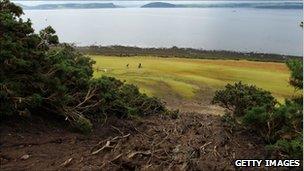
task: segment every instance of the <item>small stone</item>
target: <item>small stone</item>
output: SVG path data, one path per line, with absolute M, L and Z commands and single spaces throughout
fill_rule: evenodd
M 24 155 L 19 159 L 24 160 L 26 160 L 31 156 L 27 154 L 25 155 Z

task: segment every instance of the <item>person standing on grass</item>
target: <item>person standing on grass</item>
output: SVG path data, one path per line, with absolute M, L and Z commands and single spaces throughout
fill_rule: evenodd
M 139 69 L 142 68 L 142 64 L 140 62 L 138 66 Z

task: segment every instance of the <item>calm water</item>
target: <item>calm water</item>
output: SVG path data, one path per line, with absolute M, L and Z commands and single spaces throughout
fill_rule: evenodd
M 138 3 L 130 8 L 102 9 L 71 9 L 49 10 L 25 10 L 25 18 L 31 18 L 34 27 L 38 30 L 50 25 L 54 27 L 60 37 L 61 42 L 75 43 L 78 45 L 122 45 L 146 47 L 169 47 L 174 46 L 207 49 L 243 51 L 248 51 L 297 55 L 302 55 L 302 35 L 303 31 L 299 24 L 302 18 L 303 11 L 294 9 L 268 9 L 234 8 L 175 8 L 159 9 L 161 8 L 148 9 L 138 8 Z

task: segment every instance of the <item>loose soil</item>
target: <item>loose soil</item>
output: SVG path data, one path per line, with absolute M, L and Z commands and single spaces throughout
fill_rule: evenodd
M 196 113 L 184 112 L 175 118 L 161 115 L 142 118 L 137 118 L 124 120 L 113 117 L 108 118 L 104 123 L 96 127 L 91 135 L 85 135 L 74 133 L 69 130 L 50 123 L 40 119 L 30 119 L 18 122 L 9 120 L 1 123 L 1 150 L 0 154 L 1 164 L 0 170 L 235 170 L 233 162 L 236 159 L 262 159 L 267 156 L 263 142 L 257 137 L 247 131 L 238 131 L 231 133 L 229 127 L 225 126 L 219 116 Z

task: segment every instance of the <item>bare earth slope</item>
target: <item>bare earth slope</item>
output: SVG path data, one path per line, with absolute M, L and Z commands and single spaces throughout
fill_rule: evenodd
M 233 166 L 233 160 L 241 158 L 262 158 L 266 156 L 262 142 L 256 137 L 244 132 L 238 132 L 231 134 L 221 121 L 219 116 L 198 114 L 194 113 L 183 113 L 177 118 L 172 118 L 168 116 L 154 116 L 131 120 L 122 120 L 115 118 L 108 118 L 105 124 L 95 129 L 91 135 L 85 136 L 80 134 L 74 133 L 62 128 L 48 126 L 41 120 L 27 121 L 23 124 L 15 124 L 12 120 L 1 124 L 1 170 L 223 170 L 236 170 Z

